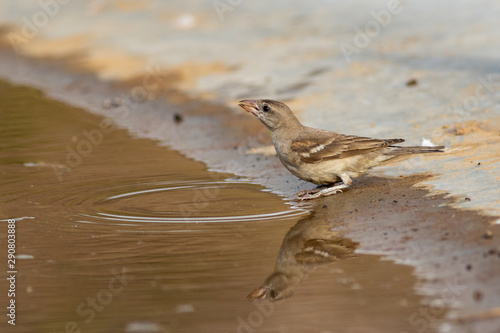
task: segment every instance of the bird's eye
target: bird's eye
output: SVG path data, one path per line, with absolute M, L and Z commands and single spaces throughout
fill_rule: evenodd
M 268 105 L 264 105 L 263 107 L 263 111 L 266 112 L 270 111 L 270 107 Z

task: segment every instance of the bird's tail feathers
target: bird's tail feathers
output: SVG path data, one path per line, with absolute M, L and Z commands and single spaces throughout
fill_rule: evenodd
M 427 153 L 440 152 L 444 152 L 445 146 L 389 146 L 393 148 L 395 148 L 386 154 L 391 155 L 401 155 L 412 154 Z

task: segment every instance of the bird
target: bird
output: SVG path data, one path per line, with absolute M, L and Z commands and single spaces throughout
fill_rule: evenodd
M 281 102 L 269 99 L 257 99 L 255 100 L 242 100 L 237 103 L 240 107 L 256 116 L 267 128 L 271 133 L 274 146 L 279 159 L 282 163 L 292 174 L 301 179 L 318 185 L 317 189 L 300 191 L 294 196 L 295 201 L 309 200 L 338 193 L 352 185 L 352 179 L 364 174 L 372 168 L 390 159 L 405 155 L 424 153 L 444 152 L 445 146 L 401 146 L 395 145 L 406 141 L 400 138 L 388 139 L 377 139 L 353 135 L 347 135 L 334 132 L 305 126 L 301 124 L 292 111 L 287 105 Z
M 351 258 L 357 257 L 356 250 L 360 244 L 342 236 L 340 231 L 332 229 L 331 221 L 325 215 L 329 213 L 323 211 L 316 214 L 304 216 L 293 226 L 289 229 L 282 241 L 272 273 L 268 276 L 261 285 L 250 293 L 247 298 L 260 301 L 264 300 L 275 301 L 291 297 L 295 291 L 311 272 L 320 266 L 331 264 Z

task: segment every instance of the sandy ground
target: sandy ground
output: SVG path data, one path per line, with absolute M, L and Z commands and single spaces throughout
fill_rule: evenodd
M 2 4 L 3 40 L 5 45 L 0 66 L 0 74 L 10 80 L 43 88 L 50 95 L 108 117 L 137 136 L 155 139 L 205 163 L 214 170 L 232 172 L 252 179 L 284 197 L 291 197 L 297 190 L 313 187 L 287 174 L 269 148 L 270 136 L 257 120 L 245 114 L 234 105 L 238 99 L 266 97 L 286 101 L 307 125 L 360 135 L 379 137 L 404 137 L 410 145 L 420 144 L 423 138 L 448 146 L 447 153 L 437 157 L 422 156 L 378 168 L 368 176 L 357 181 L 355 187 L 340 198 L 332 197 L 306 206 L 313 211 L 328 205 L 326 218 L 334 220 L 342 216 L 341 201 L 349 208 L 348 236 L 361 243 L 358 251 L 385 255 L 398 262 L 415 266 L 420 277 L 428 278 L 428 282 L 418 288 L 429 296 L 429 307 L 440 302 L 453 309 L 448 314 L 450 321 L 440 329 L 452 332 L 496 332 L 499 326 L 498 267 L 491 260 L 498 260 L 500 201 L 500 108 L 498 52 L 500 45 L 495 29 L 500 8 L 495 1 L 455 2 L 453 6 L 430 2 L 360 2 L 349 4 L 333 1 L 323 1 L 313 4 L 302 2 L 199 2 L 195 4 L 117 1 L 94 1 L 87 4 L 73 3 L 55 6 L 50 11 L 35 3 Z M 416 330 L 433 316 L 422 311 L 416 319 Z M 413 199 L 400 208 L 404 190 Z M 445 300 L 446 288 L 461 289 Z M 370 200 L 364 189 L 376 191 Z

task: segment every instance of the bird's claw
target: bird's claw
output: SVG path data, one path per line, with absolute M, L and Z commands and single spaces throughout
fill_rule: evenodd
M 348 186 L 342 183 L 338 185 L 324 188 L 318 188 L 311 190 L 303 190 L 299 192 L 294 196 L 293 200 L 296 201 L 301 201 L 315 199 L 320 197 L 332 195 L 338 193 L 343 193 L 343 189 L 347 188 Z
M 339 189 L 337 190 L 331 191 L 327 193 L 320 191 L 313 191 L 303 190 L 299 192 L 294 196 L 294 200 L 297 201 L 301 201 L 315 199 L 320 197 L 332 195 L 338 193 L 343 193 L 343 191 Z

